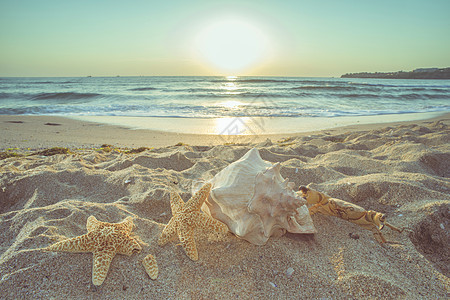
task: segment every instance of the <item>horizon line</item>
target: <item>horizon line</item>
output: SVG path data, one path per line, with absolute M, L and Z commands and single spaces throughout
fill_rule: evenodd
M 286 76 L 280 75 L 81 75 L 77 75 L 69 76 L 71 75 L 63 76 L 0 76 L 0 78 L 75 78 L 73 77 L 82 78 L 109 78 L 132 77 L 280 77 L 287 78 L 291 77 L 300 78 L 300 77 L 307 78 L 340 78 L 340 76 L 310 76 L 290 75 Z

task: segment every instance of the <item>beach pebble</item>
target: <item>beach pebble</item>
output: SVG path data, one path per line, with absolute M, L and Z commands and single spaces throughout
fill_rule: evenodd
M 349 232 L 349 237 L 353 239 L 355 239 L 355 240 L 360 238 L 358 234 L 350 233 Z
M 286 272 L 286 274 L 288 277 L 292 276 L 292 275 L 294 271 L 295 270 L 291 267 L 289 267 Z
M 273 287 L 276 288 L 277 286 L 275 283 L 271 282 L 268 283 Z

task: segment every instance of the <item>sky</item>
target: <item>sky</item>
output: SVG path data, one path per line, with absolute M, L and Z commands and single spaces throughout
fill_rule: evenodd
M 450 0 L 349 1 L 345 0 L 290 1 L 240 0 L 219 1 L 205 0 L 140 1 L 90 0 L 65 1 L 33 0 L 0 0 L 0 76 L 147 76 L 238 75 L 331 77 L 353 72 L 384 72 L 429 67 L 450 67 Z

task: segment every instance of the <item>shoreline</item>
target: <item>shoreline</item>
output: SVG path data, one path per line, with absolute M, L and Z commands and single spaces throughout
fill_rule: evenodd
M 249 117 L 241 116 L 237 117 L 205 118 L 153 117 L 107 116 L 69 116 L 68 118 L 82 121 L 99 123 L 109 125 L 122 126 L 132 130 L 143 129 L 155 131 L 161 131 L 182 134 L 230 135 L 263 135 L 296 134 L 307 132 L 323 130 L 346 126 L 409 121 L 417 121 L 434 118 L 446 114 L 446 112 L 429 112 L 425 113 L 408 113 L 362 116 L 313 117 L 304 116 L 300 117 Z
M 0 127 L 2 134 L 0 141 L 0 150 L 4 151 L 11 148 L 16 149 L 41 149 L 51 147 L 84 148 L 94 148 L 104 144 L 127 148 L 146 147 L 151 147 L 155 148 L 172 146 L 180 143 L 184 144 L 210 146 L 228 144 L 260 143 L 269 139 L 274 142 L 283 139 L 294 137 L 311 135 L 326 132 L 335 134 L 351 131 L 357 131 L 372 130 L 402 124 L 422 124 L 439 120 L 450 120 L 450 113 L 445 113 L 423 119 L 424 115 L 418 120 L 389 121 L 385 120 L 371 120 L 376 123 L 355 124 L 319 129 L 311 127 L 311 130 L 300 132 L 288 132 L 273 134 L 236 135 L 180 133 L 159 130 L 141 129 L 133 129 L 124 126 L 101 123 L 61 116 L 0 115 Z M 275 126 L 282 127 L 287 121 L 280 118 L 266 119 L 265 126 Z M 151 121 L 161 121 L 153 118 L 145 118 Z M 334 122 L 333 118 L 329 118 L 328 123 Z M 157 126 L 165 126 L 163 124 L 156 122 Z

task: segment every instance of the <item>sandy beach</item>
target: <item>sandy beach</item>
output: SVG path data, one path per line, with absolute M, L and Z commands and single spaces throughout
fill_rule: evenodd
M 0 290 L 4 299 L 256 299 L 444 299 L 450 296 L 450 126 L 450 114 L 431 119 L 416 121 L 345 126 L 310 132 L 236 137 L 232 136 L 172 133 L 142 129 L 131 130 L 125 127 L 58 117 L 40 116 L 0 116 L 0 152 L 25 155 L 0 159 Z M 210 178 L 252 148 L 257 148 L 263 159 L 272 163 L 281 162 L 281 176 L 294 182 L 296 189 L 302 184 L 332 196 L 386 214 L 388 222 L 405 229 L 401 234 L 384 227 L 382 231 L 389 243 L 381 245 L 373 237 L 371 232 L 341 219 L 317 214 L 312 217 L 317 233 L 313 235 L 292 234 L 271 238 L 264 246 L 256 246 L 231 234 L 219 239 L 207 232 L 198 232 L 196 238 L 200 259 L 195 262 L 188 258 L 177 240 L 160 247 L 157 243 L 158 238 L 171 216 L 169 193 L 176 190 L 186 202 L 191 196 L 191 188 L 194 180 Z M 116 255 L 104 283 L 98 287 L 92 285 L 92 254 L 47 252 L 40 250 L 58 241 L 87 233 L 86 222 L 91 215 L 104 222 L 119 222 L 131 215 L 136 226 L 133 231 L 142 241 L 142 252 L 130 256 Z M 152 281 L 142 267 L 142 260 L 149 254 L 155 255 L 159 268 L 159 277 Z M 68 147 L 69 153 L 46 156 L 42 150 L 54 147 Z M 127 152 L 140 147 L 148 147 L 132 153 Z

